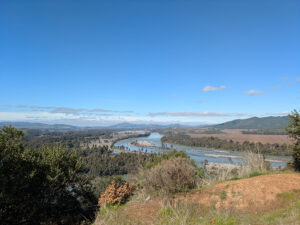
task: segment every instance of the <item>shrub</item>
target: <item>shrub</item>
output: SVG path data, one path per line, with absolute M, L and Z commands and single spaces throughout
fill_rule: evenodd
M 270 170 L 270 166 L 268 162 L 265 161 L 265 157 L 262 154 L 249 151 L 244 155 L 245 164 L 240 164 L 226 168 L 227 167 L 218 167 L 212 168 L 207 165 L 205 165 L 205 170 L 207 174 L 206 180 L 205 180 L 207 184 L 219 182 L 227 180 L 237 180 L 241 178 L 257 176 L 262 175 L 266 173 Z
M 115 182 L 116 181 L 111 181 L 113 182 L 106 188 L 105 192 L 101 195 L 99 199 L 98 204 L 100 206 L 107 204 L 112 205 L 119 204 L 117 205 L 124 203 L 128 200 L 132 193 L 133 189 L 133 184 L 129 184 L 128 181 L 121 185 Z
M 197 173 L 198 171 L 196 166 L 192 164 L 189 160 L 185 158 L 177 157 L 162 161 L 161 163 L 152 168 L 145 170 L 141 171 L 138 182 L 143 188 L 146 192 L 150 193 L 157 192 L 162 192 L 166 194 L 172 194 L 183 191 L 189 189 L 194 188 L 196 184 Z
M 113 181 L 118 184 L 121 185 L 122 185 L 127 181 L 121 176 L 110 176 L 108 177 L 96 177 L 93 181 L 92 183 L 94 187 L 94 195 L 96 196 L 100 196 L 112 182 Z
M 293 110 L 289 116 L 290 124 L 286 130 L 289 134 L 290 137 L 294 140 L 293 151 L 293 157 L 294 161 L 293 164 L 296 171 L 300 171 L 300 114 L 297 110 Z
M 251 151 L 249 151 L 245 156 L 245 160 L 247 165 L 251 171 L 259 172 L 263 172 L 267 171 L 270 167 L 269 163 L 266 162 L 265 159 L 264 155 L 259 153 L 255 153 Z
M 173 158 L 175 158 L 179 157 L 189 159 L 189 157 L 186 152 L 181 150 L 182 151 L 173 150 L 171 151 L 169 151 L 162 154 L 155 155 L 154 159 L 152 161 L 148 162 L 144 165 L 144 168 L 149 169 L 156 166 L 157 165 L 163 161 L 166 160 Z
M 61 146 L 47 147 L 45 146 L 35 150 L 29 149 L 25 149 L 23 145 L 23 132 L 11 127 L 5 127 L 0 132 L 0 218 L 1 224 L 80 224 L 85 218 L 92 219 L 93 215 L 93 206 L 97 200 L 92 193 L 92 187 L 89 178 L 84 173 L 84 164 L 75 151 L 69 151 Z

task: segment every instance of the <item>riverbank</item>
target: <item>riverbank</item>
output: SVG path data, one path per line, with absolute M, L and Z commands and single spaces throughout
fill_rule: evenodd
M 151 135 L 151 132 L 132 132 L 128 133 L 124 132 L 120 133 L 120 132 L 116 134 L 114 134 L 114 138 L 112 139 L 111 140 L 111 148 L 114 148 L 115 143 L 117 143 L 119 141 L 128 139 L 132 138 L 136 138 L 147 137 Z
M 195 137 L 191 137 L 188 135 L 176 134 L 176 135 L 172 134 L 163 136 L 161 140 L 163 144 L 168 143 L 178 145 L 182 145 L 190 147 L 196 147 L 205 148 L 218 149 L 237 152 L 242 152 L 249 151 L 258 152 L 265 155 L 274 156 L 292 156 L 292 151 L 291 147 L 285 144 L 280 145 L 278 144 L 266 144 L 250 142 L 244 142 L 242 143 L 220 139 L 215 137 L 201 137 L 197 138 Z
M 113 149 L 118 149 L 128 151 L 139 151 L 142 149 L 148 153 L 155 153 L 159 154 L 171 150 L 170 146 L 171 148 L 184 151 L 199 165 L 206 161 L 213 163 L 233 164 L 234 165 L 239 164 L 243 164 L 245 161 L 244 157 L 243 157 L 246 152 L 240 151 L 218 150 L 210 148 L 196 147 L 192 147 L 174 144 L 173 146 L 170 143 L 166 142 L 162 145 L 169 148 L 167 149 L 161 147 L 161 141 L 162 135 L 156 132 L 152 132 L 149 136 L 145 137 L 137 138 L 126 139 L 116 142 Z M 266 155 L 266 161 L 270 161 L 270 166 L 276 168 L 283 168 L 286 166 L 286 162 L 290 161 L 292 157 L 284 156 L 279 156 L 275 155 L 271 156 Z M 139 147 L 129 144 L 136 141 L 146 141 L 152 143 L 150 144 L 155 145 L 158 147 Z
M 129 143 L 129 145 L 141 148 L 145 148 L 150 147 L 160 148 L 161 146 L 156 145 L 151 143 L 151 142 L 144 140 L 136 140 L 136 141 Z

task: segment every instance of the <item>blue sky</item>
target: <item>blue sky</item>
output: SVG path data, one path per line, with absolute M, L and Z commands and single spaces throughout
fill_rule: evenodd
M 1 0 L 0 5 L 0 121 L 28 121 L 82 125 L 106 125 L 120 122 L 151 123 L 172 123 L 177 122 L 193 124 L 210 123 L 217 123 L 234 119 L 255 116 L 284 115 L 295 108 L 299 109 L 300 93 L 300 1 L 258 0 L 241 1 L 237 0 L 167 1 L 117 0 L 107 1 L 69 1 L 65 0 L 53 1 L 33 1 Z

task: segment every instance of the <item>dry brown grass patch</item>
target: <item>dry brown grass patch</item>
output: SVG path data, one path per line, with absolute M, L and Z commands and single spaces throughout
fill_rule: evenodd
M 133 184 L 130 184 L 126 182 L 124 184 L 120 185 L 118 184 L 114 181 L 111 181 L 113 182 L 109 185 L 108 186 L 104 192 L 100 197 L 98 203 L 99 206 L 102 206 L 106 204 L 112 205 L 117 204 L 121 204 L 126 202 L 131 195 L 133 190 Z

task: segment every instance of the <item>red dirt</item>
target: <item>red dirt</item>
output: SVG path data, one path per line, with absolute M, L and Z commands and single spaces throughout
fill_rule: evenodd
M 191 203 L 195 203 L 201 206 L 214 206 L 220 209 L 231 209 L 239 211 L 249 211 L 256 212 L 273 210 L 281 207 L 281 202 L 279 200 L 278 194 L 300 189 L 300 174 L 273 174 L 271 175 L 265 175 L 233 181 L 229 181 L 221 183 L 197 192 L 179 196 L 173 201 L 183 201 Z M 143 202 L 136 202 L 129 204 L 125 211 L 126 215 L 131 219 L 139 224 L 152 224 L 156 215 L 160 208 L 164 205 L 161 199 L 156 198 Z
M 236 142 L 240 142 L 241 143 L 245 141 L 254 142 L 260 142 L 264 144 L 270 143 L 271 144 L 276 144 L 274 143 L 281 144 L 292 144 L 292 142 L 288 135 L 264 135 L 246 134 L 242 134 L 241 131 L 243 130 L 235 129 L 226 129 L 221 131 L 225 132 L 226 133 L 218 134 L 188 134 L 192 137 L 215 137 L 226 140 L 232 140 Z
M 216 185 L 212 188 L 208 188 L 204 191 L 184 196 L 182 200 L 195 202 L 207 206 L 214 204 L 216 208 L 222 208 L 229 209 L 227 208 L 243 211 L 251 211 L 255 212 L 273 209 L 279 207 L 278 202 L 278 194 L 291 191 L 296 189 L 300 189 L 300 174 L 274 174 L 272 175 L 265 175 L 252 178 L 224 182 Z

